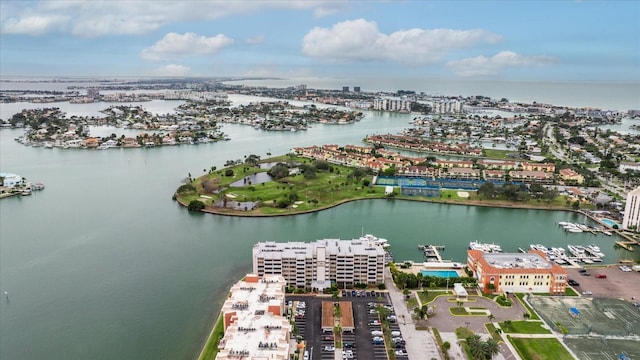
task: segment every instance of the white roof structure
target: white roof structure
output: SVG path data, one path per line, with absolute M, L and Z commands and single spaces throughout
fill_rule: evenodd
M 486 262 L 495 268 L 512 269 L 518 268 L 523 269 L 549 269 L 552 267 L 550 263 L 543 259 L 540 255 L 532 253 L 486 253 L 483 255 Z
M 284 311 L 285 287 L 286 282 L 281 275 L 266 275 L 260 278 L 253 274 L 248 274 L 244 279 L 233 285 L 221 311 L 223 317 L 225 330 L 223 339 L 219 343 L 219 351 L 216 360 L 229 359 L 260 360 L 267 359 L 288 360 L 291 346 L 290 339 L 292 327 L 287 318 L 282 315 Z

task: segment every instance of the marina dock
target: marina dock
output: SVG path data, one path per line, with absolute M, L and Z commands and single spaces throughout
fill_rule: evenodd
M 418 247 L 423 253 L 425 257 L 428 262 L 443 262 L 443 260 L 440 254 L 440 250 L 444 250 L 445 246 L 443 245 L 419 245 Z

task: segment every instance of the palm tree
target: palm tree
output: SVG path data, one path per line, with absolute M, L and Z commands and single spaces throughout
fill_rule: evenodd
M 495 318 L 496 317 L 492 314 L 489 314 L 488 317 L 489 320 L 494 320 Z
M 487 359 L 491 359 L 500 352 L 500 349 L 498 343 L 492 338 L 488 338 L 482 345 L 482 350 L 484 354 L 484 358 Z

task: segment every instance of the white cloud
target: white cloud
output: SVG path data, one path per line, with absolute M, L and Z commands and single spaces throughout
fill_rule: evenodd
M 507 68 L 518 67 L 538 66 L 547 64 L 557 61 L 553 58 L 548 56 L 525 56 L 509 51 L 503 51 L 491 57 L 479 56 L 460 60 L 450 61 L 446 64 L 456 75 L 465 77 L 482 76 L 491 76 L 498 75 Z
M 443 29 L 421 29 L 417 28 L 393 32 L 389 35 L 380 33 L 375 22 L 362 19 L 357 19 L 334 24 L 331 28 L 314 28 L 306 34 L 303 40 L 303 53 L 308 56 L 322 58 L 348 60 L 387 60 L 413 64 L 433 63 L 443 58 L 451 51 L 455 49 L 470 47 L 479 43 L 495 43 L 502 40 L 501 36 L 481 29 L 465 30 Z
M 255 45 L 263 43 L 265 40 L 265 36 L 263 35 L 259 35 L 251 38 L 247 38 L 244 40 L 246 44 L 251 45 Z
M 122 1 L 68 0 L 51 0 L 34 2 L 16 1 L 5 7 L 0 15 L 3 25 L 1 29 L 5 33 L 40 34 L 50 31 L 71 30 L 72 34 L 82 37 L 93 37 L 109 35 L 143 34 L 157 29 L 172 22 L 189 22 L 210 20 L 236 14 L 255 13 L 265 9 L 279 9 L 301 11 L 315 11 L 316 16 L 327 14 L 342 6 L 344 1 L 327 0 L 321 1 L 274 1 L 270 0 L 252 1 L 206 1 L 194 0 L 172 1 L 156 1 L 152 3 L 147 0 Z M 70 27 L 41 27 L 40 32 L 33 32 L 34 20 L 48 17 L 53 18 L 64 17 Z M 30 24 L 31 27 L 19 24 Z
M 65 16 L 55 15 L 35 15 L 31 16 L 26 16 L 19 18 L 11 18 L 3 20 L 2 33 L 13 34 L 40 35 L 53 30 L 58 30 L 63 28 L 69 20 L 69 18 Z
M 140 56 L 144 59 L 156 61 L 178 58 L 188 56 L 197 56 L 211 54 L 215 54 L 220 49 L 226 46 L 233 44 L 234 40 L 222 34 L 211 37 L 207 37 L 188 32 L 183 35 L 171 32 L 166 34 L 163 38 L 150 47 L 143 49 Z
M 188 76 L 191 70 L 189 67 L 177 64 L 168 64 L 168 65 L 152 70 L 150 75 L 157 76 L 172 76 L 170 77 L 179 76 Z

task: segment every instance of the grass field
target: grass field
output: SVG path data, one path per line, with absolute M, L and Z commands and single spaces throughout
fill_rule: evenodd
M 543 322 L 539 321 L 512 321 L 509 323 L 501 322 L 500 324 L 501 329 L 506 333 L 511 333 L 534 334 L 551 334 L 550 330 L 542 327 Z
M 558 339 L 554 338 L 517 338 L 508 336 L 509 340 L 516 349 L 523 360 L 574 360 L 573 356 L 565 349 Z

